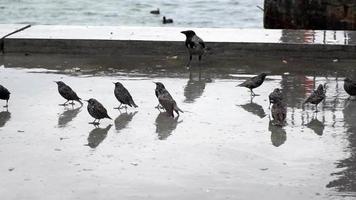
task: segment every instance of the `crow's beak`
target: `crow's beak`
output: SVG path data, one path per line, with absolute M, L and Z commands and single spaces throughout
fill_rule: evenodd
M 186 34 L 186 31 L 182 31 L 179 33 Z
M 157 82 L 151 81 L 155 84 L 157 84 Z
M 89 102 L 89 100 L 88 100 L 84 100 L 82 101 Z
M 54 81 L 52 82 L 58 83 L 58 81 Z
M 115 84 L 117 83 L 113 82 L 111 83 Z

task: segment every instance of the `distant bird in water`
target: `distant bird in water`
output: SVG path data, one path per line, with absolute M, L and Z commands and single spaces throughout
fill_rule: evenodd
M 160 11 L 158 7 L 156 10 L 153 10 L 149 12 L 152 14 L 159 15 L 160 13 Z
M 269 94 L 269 109 L 271 105 L 272 104 L 276 102 L 281 101 L 283 97 L 282 98 L 282 93 L 280 89 L 279 88 L 275 88 L 272 93 Z
M 164 24 L 173 23 L 173 19 L 167 19 L 164 15 L 163 18 L 162 23 Z
M 345 78 L 344 81 L 344 90 L 351 96 L 347 99 L 349 100 L 352 96 L 356 96 L 356 82 L 352 80 L 349 78 Z
M 116 82 L 115 85 L 114 94 L 117 99 L 120 103 L 119 107 L 113 109 L 119 109 L 124 108 L 126 109 L 127 107 L 125 106 L 121 107 L 122 104 L 127 105 L 131 107 L 138 107 L 135 103 L 132 97 L 129 92 L 120 82 Z
M 89 124 L 99 125 L 100 120 L 104 118 L 112 119 L 112 118 L 108 116 L 107 111 L 103 105 L 98 101 L 96 99 L 90 98 L 92 99 L 86 100 L 88 103 L 87 109 L 89 113 L 94 119 L 95 120 L 91 123 Z M 98 122 L 95 121 L 98 120 Z
M 303 104 L 303 105 L 307 103 L 310 103 L 315 105 L 315 112 L 318 112 L 317 107 L 317 106 L 321 101 L 325 99 L 325 93 L 324 86 L 321 84 L 320 83 L 317 89 L 318 90 L 314 90 L 311 95 L 307 98 Z
M 59 105 L 65 106 L 70 100 L 72 105 L 73 103 L 74 105 L 74 101 L 76 101 L 80 103 L 82 106 L 81 98 L 79 98 L 77 94 L 67 85 L 64 82 L 60 81 L 54 81 L 57 83 L 58 87 L 58 91 L 61 96 L 67 100 L 65 103 Z
M 8 107 L 8 101 L 10 97 L 10 93 L 7 88 L 3 87 L 5 86 L 0 85 L 0 99 L 5 100 L 6 100 L 6 105 L 3 107 Z
M 174 117 L 174 115 L 173 110 L 179 117 L 179 112 L 183 112 L 182 113 L 184 112 L 178 107 L 176 102 L 170 94 L 166 89 L 164 85 L 160 82 L 154 82 L 156 85 L 155 93 L 157 97 L 159 102 L 166 111 L 167 112 L 169 116 Z
M 286 118 L 287 110 L 286 105 L 282 100 L 278 100 L 273 103 L 271 111 L 272 115 L 272 117 L 275 123 L 274 124 L 278 126 L 283 126 Z
M 190 63 L 193 55 L 198 55 L 198 58 L 200 62 L 201 60 L 203 55 L 207 49 L 204 42 L 201 38 L 197 36 L 195 32 L 191 30 L 188 30 L 180 32 L 186 36 L 185 45 L 188 50 L 189 54 L 189 60 L 187 64 L 187 66 L 190 66 Z
M 266 73 L 262 73 L 258 75 L 248 79 L 242 83 L 236 86 L 245 87 L 249 89 L 250 89 L 252 97 L 253 96 L 257 96 L 253 91 L 253 89 L 258 87 L 261 86 L 265 79 L 265 78 L 267 75 Z

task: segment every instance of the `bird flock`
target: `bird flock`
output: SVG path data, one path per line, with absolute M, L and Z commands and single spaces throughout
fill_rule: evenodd
M 272 104 L 271 113 L 273 120 L 273 124 L 277 126 L 282 126 L 285 124 L 287 113 L 287 106 L 281 90 L 282 89 L 276 88 L 269 94 L 269 109 Z M 155 94 L 158 100 L 158 104 L 155 108 L 165 110 L 167 114 L 167 117 L 174 117 L 174 112 L 178 115 L 183 112 L 178 106 L 174 99 L 165 87 L 163 83 L 159 82 L 152 82 L 156 85 Z M 197 36 L 195 32 L 190 30 L 180 32 L 186 36 L 185 45 L 188 50 L 189 56 L 187 67 L 189 67 L 192 60 L 193 55 L 197 55 L 199 61 L 201 61 L 203 54 L 209 50 L 202 39 Z M 107 110 L 98 100 L 91 98 L 87 100 L 83 100 L 87 102 L 87 111 L 94 119 L 94 121 L 89 123 L 96 126 L 100 124 L 100 120 L 106 118 L 111 119 L 107 112 Z M 120 105 L 113 109 L 127 109 L 127 106 L 137 108 L 138 106 L 134 101 L 129 91 L 119 82 L 115 82 L 114 94 Z M 63 82 L 61 81 L 55 81 L 57 85 L 59 94 L 67 101 L 58 105 L 65 106 L 69 104 L 74 105 L 74 100 L 83 106 L 82 100 L 72 88 Z M 325 99 L 326 95 L 326 84 L 320 84 L 302 104 L 310 103 L 315 105 L 315 112 L 318 112 L 317 107 L 319 103 Z M 258 96 L 252 90 L 262 85 L 267 75 L 265 72 L 250 78 L 236 86 L 250 89 L 251 97 Z M 356 96 L 356 81 L 349 78 L 344 78 L 344 89 L 350 96 L 348 100 L 353 96 Z M 8 107 L 8 103 L 10 98 L 10 93 L 8 89 L 1 85 L 0 86 L 0 99 L 5 100 L 7 104 L 3 107 Z

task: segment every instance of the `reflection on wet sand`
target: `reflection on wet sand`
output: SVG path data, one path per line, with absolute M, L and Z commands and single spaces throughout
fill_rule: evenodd
M 261 118 L 264 118 L 266 115 L 262 106 L 258 104 L 253 102 L 253 98 L 251 98 L 250 103 L 244 104 L 245 105 L 240 105 L 240 107 L 241 107 L 248 112 L 249 112 Z
M 345 124 L 348 127 L 346 131 L 347 138 L 349 142 L 349 146 L 347 147 L 347 151 L 350 152 L 350 156 L 347 158 L 336 162 L 336 166 L 340 171 L 330 175 L 336 176 L 336 179 L 328 183 L 326 187 L 335 189 L 339 192 L 352 196 L 356 196 L 356 138 L 356 125 L 355 121 L 356 117 L 356 101 L 350 101 L 345 105 L 343 112 Z
M 119 132 L 127 127 L 128 124 L 138 112 L 139 111 L 134 111 L 136 112 L 129 112 L 131 113 L 124 112 L 119 115 L 115 120 L 114 122 L 115 124 L 115 128 L 117 132 Z
M 307 124 L 305 125 L 309 128 L 314 131 L 317 135 L 321 136 L 323 133 L 325 126 L 323 122 L 322 124 L 321 120 L 320 122 L 316 117 L 314 118 Z
M 7 111 L 4 111 L 0 112 L 0 127 L 4 127 L 7 122 L 9 121 L 11 117 L 11 113 L 6 110 Z
M 106 127 L 107 128 L 103 128 L 97 127 L 95 128 L 90 132 L 87 141 L 88 139 L 88 146 L 92 148 L 96 148 L 106 137 L 108 132 L 112 126 L 112 124 L 111 124 Z
M 206 83 L 210 83 L 213 81 L 209 78 L 203 78 L 203 80 L 201 76 L 201 72 L 200 69 L 198 75 L 195 79 L 193 74 L 194 73 L 190 71 L 189 75 L 189 79 L 184 89 L 184 95 L 186 99 L 183 101 L 187 103 L 191 103 L 195 102 L 195 100 L 201 97 L 204 91 L 206 84 Z
M 178 124 L 182 122 L 182 120 L 180 121 L 178 121 L 178 116 L 174 118 L 167 116 L 169 115 L 165 112 L 160 112 L 157 117 L 155 121 L 156 129 L 156 133 L 158 134 L 158 138 L 159 140 L 163 140 L 167 139 L 176 128 Z
M 58 127 L 62 128 L 67 126 L 67 124 L 73 120 L 78 114 L 81 110 L 82 106 L 79 107 L 74 109 L 72 108 L 73 109 L 69 109 L 65 108 L 67 109 L 59 116 L 58 121 Z
M 281 146 L 285 142 L 287 138 L 286 131 L 281 126 L 277 126 L 273 125 L 273 121 L 270 121 L 269 124 L 268 129 L 271 133 L 271 141 L 273 146 L 277 147 Z

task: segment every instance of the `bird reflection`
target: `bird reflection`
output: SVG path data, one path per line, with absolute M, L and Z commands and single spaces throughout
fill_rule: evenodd
M 79 107 L 74 109 L 73 108 L 71 109 L 67 109 L 59 116 L 58 121 L 58 127 L 62 128 L 67 126 L 67 124 L 75 118 L 81 110 L 82 106 Z
M 285 142 L 287 138 L 286 131 L 280 126 L 275 126 L 273 123 L 273 121 L 270 121 L 269 124 L 268 129 L 271 133 L 271 141 L 273 146 L 277 147 L 281 146 Z
M 321 136 L 323 133 L 325 126 L 325 125 L 316 118 L 313 118 L 306 126 L 314 131 L 317 135 Z
M 106 137 L 108 132 L 110 129 L 112 125 L 113 124 L 111 124 L 106 127 L 107 128 L 103 128 L 97 127 L 95 128 L 90 132 L 87 141 L 88 139 L 88 146 L 92 148 L 96 148 Z
M 115 124 L 115 128 L 117 132 L 119 132 L 124 129 L 125 129 L 129 122 L 133 119 L 134 115 L 136 115 L 138 111 L 134 111 L 136 112 L 131 112 L 129 113 L 125 112 L 120 114 L 115 120 L 114 122 Z
M 186 99 L 183 101 L 187 103 L 191 103 L 195 102 L 195 100 L 201 97 L 204 91 L 206 84 L 206 83 L 210 83 L 213 81 L 209 78 L 206 78 L 202 79 L 200 70 L 199 69 L 199 74 L 197 78 L 194 78 L 192 72 L 190 72 L 189 77 L 187 84 L 184 89 L 184 95 Z
M 4 127 L 6 123 L 10 120 L 11 116 L 11 113 L 7 110 L 5 111 L 0 112 L 0 127 Z
M 156 129 L 156 133 L 158 134 L 158 138 L 159 140 L 163 140 L 167 139 L 176 128 L 178 124 L 182 122 L 182 120 L 180 121 L 178 121 L 178 116 L 174 118 L 170 117 L 167 117 L 167 113 L 165 112 L 160 112 L 157 117 L 155 121 Z
M 253 102 L 253 98 L 251 98 L 250 103 L 244 104 L 245 105 L 240 105 L 242 108 L 248 112 L 252 113 L 252 114 L 256 115 L 261 118 L 265 117 L 266 115 L 262 106 L 258 104 Z

